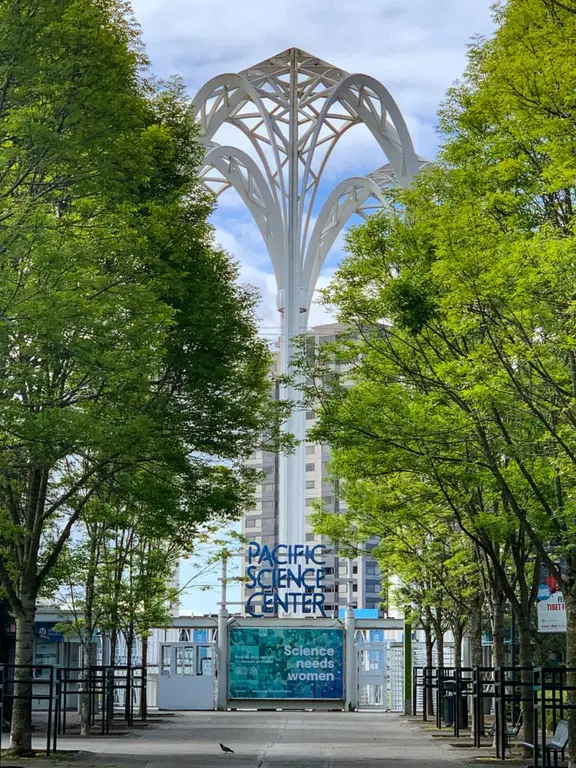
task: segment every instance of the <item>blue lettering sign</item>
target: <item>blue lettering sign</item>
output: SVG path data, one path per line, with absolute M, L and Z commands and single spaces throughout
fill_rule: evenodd
M 246 587 L 250 589 L 258 589 L 247 600 L 245 606 L 247 613 L 252 616 L 276 613 L 280 610 L 286 612 L 293 610 L 308 614 L 319 614 L 326 616 L 324 606 L 324 595 L 322 591 L 322 582 L 326 575 L 324 554 L 326 549 L 324 545 L 307 546 L 277 544 L 271 548 L 266 545 L 262 546 L 256 542 L 250 542 L 247 550 Z M 301 591 L 288 591 L 295 588 Z

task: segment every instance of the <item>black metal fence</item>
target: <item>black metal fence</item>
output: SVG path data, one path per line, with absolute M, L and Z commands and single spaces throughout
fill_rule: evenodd
M 556 748 L 558 742 L 552 742 L 550 736 L 555 733 L 559 723 L 576 716 L 576 705 L 569 702 L 570 693 L 576 701 L 576 668 L 556 667 L 515 667 L 503 666 L 498 668 L 488 667 L 414 667 L 412 716 L 421 715 L 424 722 L 434 715 L 437 729 L 452 727 L 457 738 L 468 724 L 468 704 L 472 704 L 471 733 L 475 747 L 481 748 L 483 736 L 491 737 L 497 758 L 504 761 L 510 758 L 512 741 L 516 739 L 532 752 L 532 765 L 536 768 L 551 768 L 560 765 L 559 760 L 564 760 L 567 747 Z M 533 712 L 532 733 L 524 734 L 522 712 Z M 486 729 L 484 724 L 487 700 L 494 715 L 493 727 Z
M 467 728 L 468 720 L 467 697 L 472 694 L 473 678 L 473 669 L 468 667 L 457 668 L 453 667 L 416 667 L 413 671 L 413 696 L 412 713 L 415 717 L 418 713 L 418 702 L 421 698 L 421 710 L 423 721 L 428 721 L 428 716 L 435 716 L 436 728 L 441 729 L 445 727 L 452 727 L 455 735 L 459 736 L 461 728 Z
M 549 733 L 554 734 L 560 721 L 576 717 L 576 705 L 569 702 L 569 694 L 576 692 L 576 685 L 571 685 L 568 680 L 576 678 L 576 668 L 560 667 L 542 667 L 534 669 L 533 701 L 534 715 L 533 742 L 533 768 L 548 768 L 553 765 L 557 767 L 559 758 L 564 760 L 566 747 L 556 750 L 549 750 L 553 742 L 547 738 Z
M 123 666 L 103 666 L 91 667 L 87 672 L 81 667 L 56 667 L 48 665 L 27 665 L 1 664 L 0 669 L 0 722 L 10 721 L 13 700 L 25 699 L 31 702 L 44 702 L 47 719 L 46 730 L 46 755 L 57 751 L 58 736 L 66 734 L 69 727 L 68 716 L 71 711 L 78 711 L 82 695 L 87 697 L 88 721 L 92 729 L 98 723 L 102 735 L 109 735 L 115 721 L 122 722 L 129 726 L 134 725 L 136 707 L 143 721 L 147 719 L 147 698 L 143 693 L 147 683 L 147 671 L 145 667 Z M 24 693 L 15 694 L 15 685 L 22 685 Z

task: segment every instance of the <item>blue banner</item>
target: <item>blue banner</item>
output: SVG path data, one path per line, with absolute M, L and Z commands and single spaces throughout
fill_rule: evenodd
M 64 642 L 64 637 L 62 633 L 54 630 L 54 626 L 56 626 L 57 622 L 37 622 L 35 624 L 35 635 L 37 640 L 50 643 L 59 642 Z
M 344 642 L 343 631 L 339 629 L 287 628 L 251 628 L 231 627 L 229 638 L 229 699 L 289 699 L 342 700 L 344 695 L 343 677 L 344 673 Z

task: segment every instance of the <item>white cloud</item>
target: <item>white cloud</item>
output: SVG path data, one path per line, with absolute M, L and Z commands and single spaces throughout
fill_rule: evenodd
M 292 46 L 300 47 L 351 72 L 365 72 L 383 81 L 405 112 L 434 110 L 449 84 L 460 75 L 465 64 L 466 44 L 473 34 L 490 32 L 490 0 L 332 0 L 242 0 L 211 0 L 133 0 L 134 10 L 141 23 L 154 69 L 164 75 L 175 72 L 183 74 L 193 92 L 208 79 L 222 73 L 237 71 Z

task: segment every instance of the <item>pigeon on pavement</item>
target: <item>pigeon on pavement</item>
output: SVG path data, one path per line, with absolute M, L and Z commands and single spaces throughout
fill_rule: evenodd
M 221 743 L 219 743 L 221 750 L 225 753 L 234 753 L 234 750 Z

